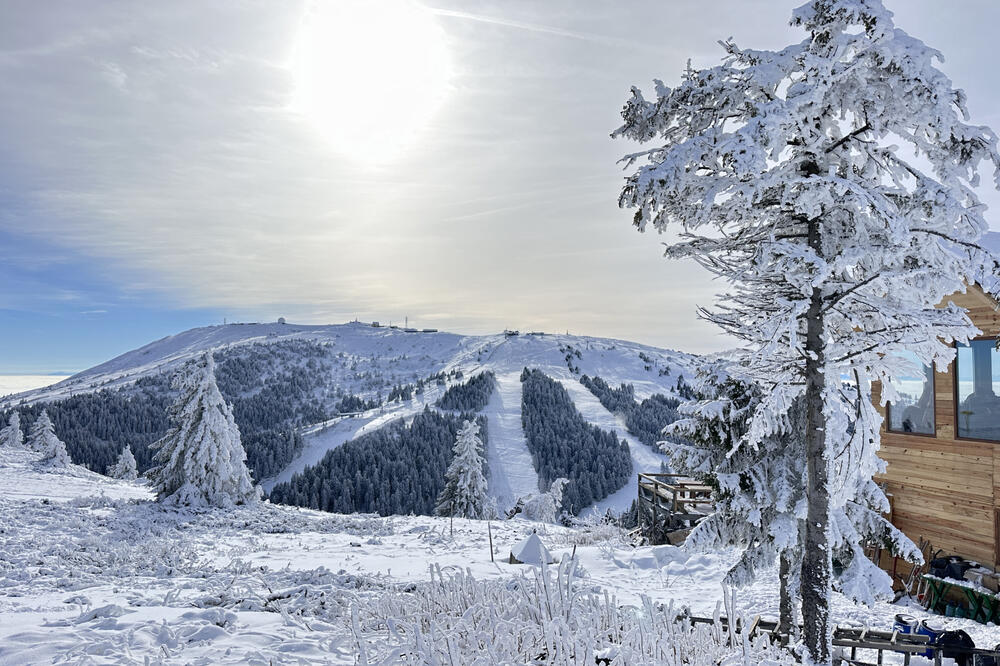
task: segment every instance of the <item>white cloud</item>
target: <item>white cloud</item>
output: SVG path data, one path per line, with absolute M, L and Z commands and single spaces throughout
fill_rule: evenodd
M 59 242 L 105 266 L 126 289 L 160 291 L 183 307 L 214 307 L 320 320 L 403 317 L 470 331 L 494 330 L 507 325 L 629 337 L 698 351 L 719 348 L 724 342 L 695 315 L 695 304 L 709 304 L 717 287 L 693 266 L 664 261 L 654 237 L 637 235 L 615 203 L 621 175 L 614 161 L 633 146 L 607 139 L 630 84 L 648 87 L 652 77 L 677 78 L 688 55 L 709 63 L 719 56 L 714 40 L 732 35 L 744 46 L 780 46 L 796 36 L 784 25 L 791 7 L 730 1 L 709 21 L 702 1 L 638 4 L 465 2 L 435 3 L 455 68 L 447 101 L 398 160 L 367 169 L 332 152 L 309 124 L 286 109 L 292 93 L 288 62 L 301 7 L 291 3 L 204 3 L 191 1 L 135 6 L 129 3 L 16 4 L 0 27 L 0 127 L 4 142 L 0 175 L 17 203 L 0 212 L 0 226 Z M 898 9 L 900 23 L 937 48 L 960 55 L 955 66 L 976 110 L 989 108 L 998 84 L 996 68 L 980 67 L 993 39 L 986 29 L 965 36 L 949 35 L 922 18 L 936 5 L 928 0 Z M 407 100 L 393 100 L 390 81 L 385 96 L 405 114 Z M 371 103 L 343 90 L 343 104 Z

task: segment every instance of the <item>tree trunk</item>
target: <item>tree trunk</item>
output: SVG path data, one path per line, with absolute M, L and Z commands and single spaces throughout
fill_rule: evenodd
M 810 299 L 810 306 L 806 316 L 806 339 L 805 388 L 806 423 L 805 444 L 807 459 L 807 518 L 804 533 L 800 586 L 803 622 L 803 641 L 809 657 L 814 664 L 829 664 L 831 659 L 831 634 L 829 626 L 829 613 L 832 563 L 828 535 L 829 509 L 829 462 L 826 449 L 826 419 L 824 410 L 825 370 L 825 327 L 822 292 L 814 287 Z M 814 218 L 808 222 L 808 240 L 810 247 L 822 257 L 820 221 Z
M 794 608 L 790 587 L 790 579 L 793 574 L 792 569 L 793 565 L 791 552 L 787 549 L 780 552 L 779 567 L 779 623 L 777 629 L 783 643 L 786 644 L 786 638 L 791 636 L 795 625 Z

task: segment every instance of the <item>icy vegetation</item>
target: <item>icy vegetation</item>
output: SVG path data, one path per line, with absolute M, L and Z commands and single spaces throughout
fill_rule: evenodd
M 675 88 L 657 80 L 650 100 L 636 87 L 622 109 L 623 125 L 613 133 L 642 145 L 623 160 L 627 175 L 618 203 L 633 210 L 637 228 L 680 234 L 665 250 L 668 257 L 693 259 L 729 288 L 703 316 L 741 343 L 733 354 L 740 377 L 764 389 L 742 436 L 732 444 L 731 456 L 789 431 L 788 412 L 803 401 L 804 503 L 796 513 L 802 521 L 800 595 L 808 657 L 816 663 L 832 663 L 828 620 L 834 553 L 851 552 L 848 577 L 857 590 L 877 583 L 879 572 L 859 555 L 863 540 L 882 537 L 908 559 L 920 556 L 911 543 L 879 514 L 889 509 L 888 499 L 871 478 L 885 466 L 877 457 L 882 419 L 872 405 L 872 382 L 883 385 L 882 402 L 898 400 L 891 380 L 916 368 L 893 352 L 908 352 L 924 364 L 952 362 L 956 343 L 980 334 L 963 309 L 945 299 L 978 281 L 993 289 L 1000 262 L 980 243 L 989 227 L 978 192 L 982 167 L 1000 186 L 1000 155 L 993 129 L 970 124 L 966 97 L 938 67 L 944 56 L 902 30 L 880 0 L 812 0 L 793 10 L 790 25 L 800 31 L 799 40 L 778 50 L 747 49 L 725 39 L 721 64 L 699 70 L 688 64 Z M 841 377 L 851 377 L 855 391 L 841 391 Z
M 149 471 L 152 486 L 161 500 L 175 505 L 227 507 L 254 502 L 259 498 L 260 490 L 254 486 L 246 465 L 246 457 L 231 407 L 223 398 L 216 383 L 214 362 L 211 352 L 206 352 L 202 358 L 191 361 L 176 373 L 171 386 L 180 393 L 168 412 L 174 425 L 164 437 L 151 445 L 156 451 L 154 461 L 159 464 Z
M 496 517 L 489 512 L 485 464 L 485 443 L 479 438 L 480 426 L 478 422 L 466 420 L 459 431 L 453 450 L 453 456 L 445 475 L 445 486 L 437 500 L 436 513 L 442 516 L 454 516 L 477 519 Z
M 616 527 L 593 522 L 573 529 L 516 519 L 491 522 L 445 518 L 330 514 L 263 503 L 226 509 L 179 509 L 155 503 L 146 485 L 113 480 L 75 466 L 52 472 L 36 466 L 38 452 L 0 447 L 0 663 L 59 663 L 330 664 L 535 663 L 543 654 L 550 665 L 609 664 L 792 664 L 791 656 L 775 648 L 687 622 L 686 616 L 731 615 L 777 617 L 776 572 L 763 570 L 757 582 L 731 599 L 724 596 L 719 582 L 736 558 L 725 551 L 693 553 L 671 546 L 632 548 Z M 920 608 L 879 603 L 869 609 L 833 595 L 834 620 L 841 625 L 889 628 L 897 611 L 927 618 Z M 557 562 L 546 569 L 506 563 L 508 554 L 534 532 Z M 981 647 L 1000 643 L 1000 630 L 967 619 L 941 618 L 949 628 L 964 628 Z

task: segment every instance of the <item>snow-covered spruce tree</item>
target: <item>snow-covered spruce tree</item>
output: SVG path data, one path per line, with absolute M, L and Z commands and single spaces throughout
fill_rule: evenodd
M 625 158 L 629 170 L 619 205 L 635 209 L 634 223 L 640 230 L 679 227 L 680 240 L 667 247 L 668 258 L 692 258 L 731 286 L 714 309 L 701 314 L 741 341 L 740 372 L 763 387 L 761 402 L 737 447 L 754 446 L 778 431 L 795 399 L 804 399 L 807 507 L 801 574 L 804 644 L 812 662 L 830 662 L 829 602 L 833 545 L 856 537 L 832 516 L 852 498 L 865 495 L 869 505 L 886 505 L 870 476 L 884 466 L 877 458 L 880 418 L 868 402 L 873 381 L 887 382 L 905 368 L 893 351 L 910 350 L 923 362 L 945 365 L 955 356 L 950 343 L 977 333 L 964 311 L 951 304 L 935 309 L 944 298 L 994 270 L 998 263 L 979 244 L 987 225 L 974 189 L 982 160 L 1000 165 L 994 132 L 966 124 L 965 97 L 934 64 L 942 56 L 899 29 L 879 0 L 813 0 L 794 11 L 791 23 L 807 32 L 805 39 L 778 51 L 744 50 L 727 40 L 723 64 L 699 71 L 689 66 L 677 88 L 656 81 L 656 99 L 648 102 L 636 88 L 623 109 L 624 125 L 613 134 L 656 146 Z M 854 417 L 856 445 L 842 453 L 834 444 L 847 428 Z M 842 376 L 854 379 L 860 399 L 846 402 L 839 393 Z M 858 406 L 856 416 L 846 413 L 852 401 Z
M 50 467 L 64 468 L 72 463 L 64 443 L 56 436 L 53 423 L 48 415 L 47 411 L 43 410 L 30 429 L 28 442 L 29 448 L 42 454 L 40 463 Z
M 0 447 L 20 448 L 24 442 L 24 437 L 20 420 L 20 415 L 17 411 L 13 411 L 9 419 L 7 426 L 0 430 Z
M 446 483 L 444 488 L 437 499 L 436 514 L 443 516 L 454 516 L 478 519 L 485 517 L 487 498 L 487 481 L 483 473 L 482 442 L 478 435 L 480 428 L 475 421 L 466 420 L 459 431 L 453 451 L 454 455 L 445 476 Z
M 107 475 L 113 478 L 125 480 L 136 480 L 138 477 L 138 472 L 136 460 L 132 451 L 130 445 L 126 444 L 115 464 L 109 467 L 107 471 Z
M 44 408 L 37 418 L 32 423 L 28 430 L 27 442 L 27 448 L 37 452 L 45 450 L 45 445 L 46 433 L 50 432 L 54 434 L 54 426 L 48 413 Z
M 187 364 L 176 374 L 172 385 L 180 394 L 168 411 L 174 425 L 166 435 L 151 446 L 157 451 L 153 460 L 159 464 L 150 471 L 153 486 L 160 500 L 179 505 L 226 507 L 258 500 L 261 491 L 253 485 L 246 463 L 246 456 L 230 405 L 222 397 L 215 380 L 215 365 L 211 352 L 206 352 L 204 356 Z
M 805 416 L 804 397 L 796 398 L 773 432 L 754 446 L 740 446 L 763 394 L 758 386 L 733 377 L 731 368 L 723 360 L 714 360 L 701 367 L 696 378 L 697 400 L 680 407 L 685 417 L 667 428 L 665 433 L 680 439 L 669 443 L 673 470 L 694 476 L 713 487 L 714 513 L 695 528 L 687 541 L 689 548 L 738 547 L 742 555 L 727 574 L 726 583 L 739 587 L 752 581 L 759 570 L 779 562 L 780 598 L 780 625 L 784 634 L 795 626 L 793 595 L 798 591 L 798 577 L 793 574 L 800 565 L 805 514 L 806 464 L 804 444 Z M 835 527 L 831 540 L 833 556 L 841 568 L 835 583 L 848 597 L 867 602 L 892 593 L 890 577 L 865 557 L 862 544 L 875 542 L 898 556 L 915 557 L 911 543 L 886 520 L 880 511 L 880 495 L 868 484 L 859 484 L 856 497 L 847 497 L 844 504 L 831 510 L 831 519 Z M 844 385 L 841 396 L 854 416 L 836 440 L 843 461 L 852 460 L 865 446 L 863 431 L 856 428 L 860 396 L 853 386 Z
M 674 471 L 691 476 L 713 487 L 714 512 L 694 528 L 685 543 L 690 548 L 737 547 L 741 556 L 726 574 L 725 583 L 741 587 L 752 581 L 760 569 L 772 566 L 776 558 L 780 561 L 779 630 L 786 635 L 795 624 L 792 596 L 797 586 L 793 571 L 800 552 L 800 529 L 804 512 L 805 463 L 801 438 L 802 400 L 797 400 L 787 415 L 781 431 L 764 438 L 757 447 L 736 446 L 746 435 L 752 415 L 760 403 L 760 391 L 754 385 L 731 377 L 723 360 L 713 360 L 700 367 L 695 378 L 696 399 L 679 407 L 683 418 L 667 427 L 664 434 L 676 440 L 663 445 L 671 454 L 671 466 Z

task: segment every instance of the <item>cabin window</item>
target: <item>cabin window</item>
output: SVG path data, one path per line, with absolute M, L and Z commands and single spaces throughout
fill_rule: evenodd
M 1000 441 L 1000 353 L 997 349 L 997 339 L 985 339 L 957 345 L 956 397 L 957 401 L 956 417 L 958 437 L 996 441 Z
M 889 431 L 930 435 L 935 435 L 935 421 L 934 374 L 933 366 L 921 364 L 915 355 L 909 352 L 899 352 L 899 355 L 908 359 L 920 370 L 897 377 L 892 383 L 899 397 L 895 404 L 888 404 L 888 427 Z

